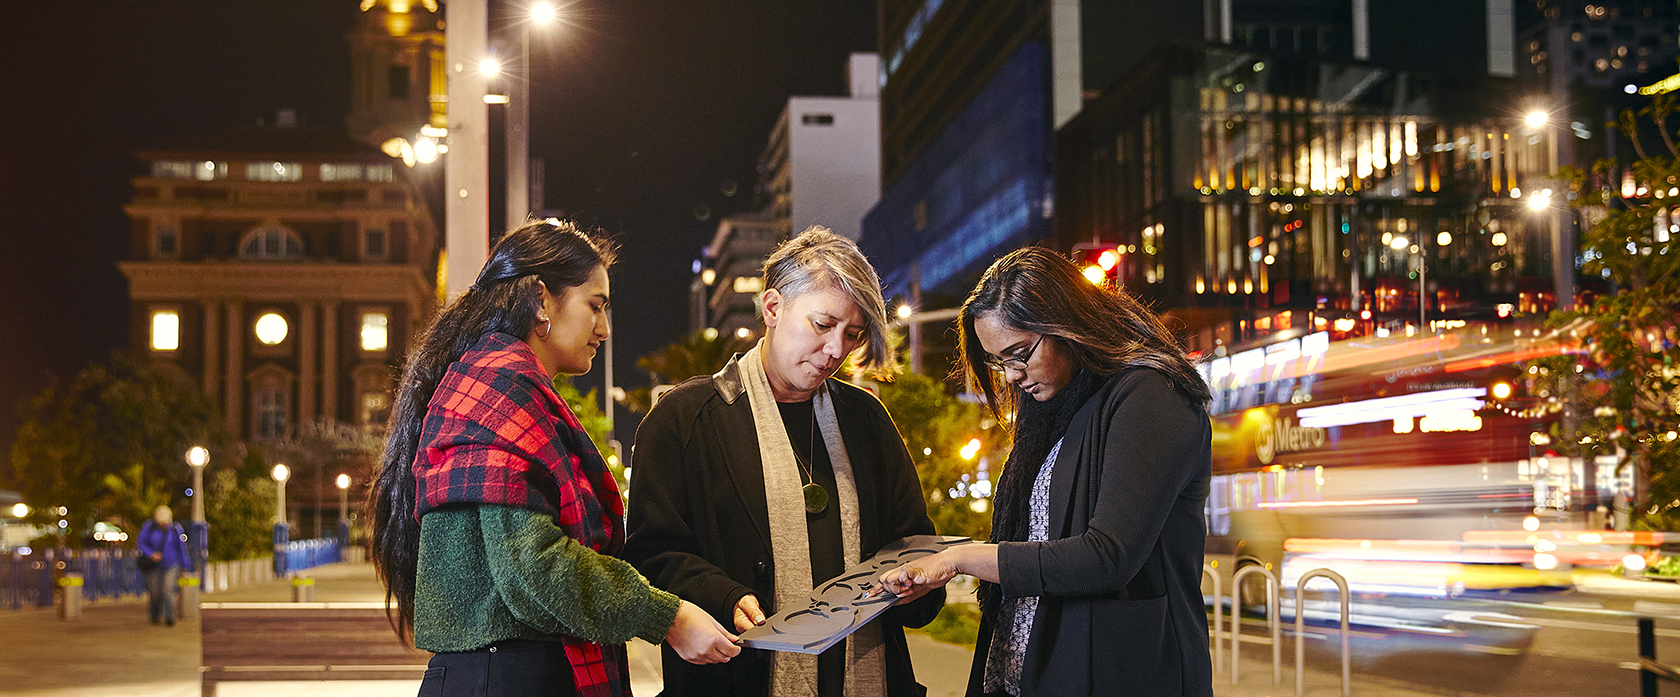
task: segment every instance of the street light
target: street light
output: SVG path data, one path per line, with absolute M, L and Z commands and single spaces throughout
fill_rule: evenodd
M 516 227 L 528 216 L 533 208 L 541 208 L 540 204 L 533 206 L 531 184 L 529 142 L 531 62 L 531 26 L 549 27 L 557 23 L 559 12 L 554 4 L 540 0 L 529 7 L 526 21 L 519 22 L 519 69 L 524 73 L 512 75 L 507 93 L 509 100 L 506 115 L 505 153 L 507 170 L 505 203 L 507 227 Z
M 286 524 L 285 486 L 292 472 L 284 463 L 273 466 L 271 474 L 277 485 L 277 504 L 276 525 L 282 525 Z
M 1536 109 L 1529 112 L 1525 115 L 1524 120 L 1525 124 L 1530 128 L 1539 128 L 1545 126 L 1549 120 L 1549 114 L 1543 110 Z
M 185 458 L 193 472 L 192 522 L 197 523 L 205 522 L 203 471 L 208 462 L 209 458 L 207 449 L 200 446 L 194 446 L 187 451 Z
M 348 489 L 351 484 L 351 479 L 348 474 L 339 474 L 336 479 L 336 485 L 340 492 L 339 499 L 340 506 L 339 515 L 340 522 L 344 522 L 348 520 Z

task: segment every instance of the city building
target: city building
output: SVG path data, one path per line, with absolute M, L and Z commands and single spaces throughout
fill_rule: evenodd
M 1058 135 L 1056 247 L 1110 246 L 1120 254 L 1115 280 L 1186 320 L 1196 350 L 1241 344 L 1290 330 L 1348 333 L 1424 332 L 1430 321 L 1504 317 L 1554 307 L 1560 291 L 1572 297 L 1575 267 L 1569 231 L 1573 229 L 1552 159 L 1560 129 L 1554 124 L 1528 121 L 1522 88 L 1515 80 L 1489 79 L 1469 89 L 1431 75 L 1212 46 L 1202 51 L 1165 48 L 1094 101 Z
M 1533 21 L 1520 35 L 1523 73 L 1546 83 L 1553 95 L 1569 95 L 1572 86 L 1632 93 L 1674 74 L 1677 26 L 1680 22 L 1680 11 L 1674 3 L 1645 0 L 1606 0 L 1595 4 L 1571 5 L 1537 1 Z
M 691 307 L 699 310 L 692 319 L 700 319 L 694 330 L 715 329 L 722 335 L 743 338 L 756 337 L 761 330 L 755 296 L 762 291 L 762 269 L 765 260 L 786 237 L 786 220 L 766 212 L 729 215 L 721 219 L 712 241 L 705 249 L 705 256 L 691 288 Z
M 148 171 L 133 180 L 134 196 L 125 209 L 131 221 L 131 259 L 119 264 L 130 285 L 134 343 L 142 354 L 190 374 L 217 405 L 235 437 L 260 440 L 286 437 L 301 422 L 326 418 L 369 428 L 384 423 L 394 374 L 409 340 L 434 309 L 438 235 L 423 201 L 390 156 L 330 129 L 298 126 L 283 114 L 277 126 L 238 129 L 183 148 L 140 153 Z
M 853 53 L 847 63 L 848 97 L 791 97 L 772 130 L 759 161 L 758 203 L 761 209 L 786 222 L 788 230 L 801 230 L 818 224 L 856 241 L 860 235 L 862 218 L 880 197 L 880 168 L 879 107 L 877 77 L 879 62 L 875 54 Z
M 371 145 L 391 148 L 389 155 L 403 158 L 405 144 L 410 167 L 416 158 L 428 161 L 436 157 L 435 138 L 447 126 L 447 74 L 445 70 L 445 38 L 443 14 L 435 0 L 363 0 L 355 31 L 350 36 L 352 64 L 351 81 L 351 110 L 346 120 L 347 129 L 355 137 Z

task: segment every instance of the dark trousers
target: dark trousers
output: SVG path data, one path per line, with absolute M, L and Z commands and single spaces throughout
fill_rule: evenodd
M 577 694 L 571 668 L 561 642 L 514 640 L 505 640 L 472 652 L 440 653 L 434 655 L 424 676 L 418 697 L 572 697 Z
M 163 621 L 173 624 L 175 620 L 175 594 L 180 572 L 180 568 L 159 566 L 142 572 L 147 589 L 149 617 L 153 625 Z

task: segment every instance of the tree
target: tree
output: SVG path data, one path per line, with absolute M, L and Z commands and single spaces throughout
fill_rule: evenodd
M 917 468 L 923 494 L 935 527 L 940 534 L 969 536 L 981 540 L 989 538 L 991 525 L 991 488 L 998 481 L 1007 452 L 1008 434 L 986 415 L 980 405 L 963 401 L 947 392 L 944 383 L 918 373 L 902 372 L 892 381 L 879 384 L 878 395 L 895 422 Z M 987 483 L 978 486 L 982 466 L 986 468 Z M 964 449 L 976 438 L 981 446 L 977 449 Z
M 751 342 L 732 336 L 722 336 L 714 329 L 707 329 L 689 335 L 637 360 L 637 366 L 649 372 L 657 384 L 675 384 L 692 377 L 712 374 L 722 368 L 735 353 L 746 351 L 752 347 Z M 629 390 L 624 401 L 627 408 L 644 414 L 652 407 L 651 391 L 647 389 Z
M 1552 313 L 1547 324 L 1582 341 L 1582 353 L 1534 361 L 1525 382 L 1529 398 L 1546 408 L 1564 410 L 1565 420 L 1552 431 L 1553 450 L 1574 456 L 1613 458 L 1619 471 L 1632 467 L 1647 484 L 1639 488 L 1634 524 L 1643 527 L 1673 531 L 1680 518 L 1680 376 L 1680 334 L 1675 323 L 1680 315 L 1680 250 L 1673 244 L 1680 213 L 1680 155 L 1666 121 L 1676 110 L 1676 97 L 1662 94 L 1640 111 L 1625 110 L 1614 125 L 1631 140 L 1640 159 L 1627 164 L 1612 159 L 1595 163 L 1590 179 L 1578 171 L 1567 171 L 1587 226 L 1582 242 L 1583 272 L 1609 280 L 1615 290 L 1574 309 Z M 1667 154 L 1646 152 L 1640 117 L 1649 121 Z
M 134 464 L 118 474 L 106 474 L 103 479 L 107 491 L 100 501 L 100 508 L 110 516 L 118 519 L 127 529 L 138 530 L 143 523 L 151 517 L 158 506 L 168 505 L 170 494 L 165 482 L 159 479 L 146 479 L 142 464 Z
M 166 501 L 173 501 L 183 493 L 189 474 L 183 455 L 193 444 L 218 449 L 229 441 L 213 409 L 184 373 L 175 367 L 118 356 L 108 365 L 91 365 L 67 382 L 55 381 L 20 407 L 24 422 L 18 431 L 11 455 L 16 488 L 29 500 L 43 507 L 68 508 L 66 537 L 73 545 L 94 522 L 122 512 L 107 507 L 113 503 L 110 474 L 129 492 L 166 491 Z
M 578 418 L 581 425 L 602 455 L 619 486 L 621 492 L 626 491 L 627 484 L 623 464 L 611 447 L 612 435 L 612 424 L 600 407 L 597 391 L 592 389 L 586 394 L 580 393 L 568 376 L 560 375 L 554 378 L 553 383 L 557 393 L 567 404 Z
M 241 477 L 241 469 L 219 469 L 210 473 L 207 482 L 206 517 L 210 524 L 209 543 L 209 557 L 211 561 L 229 561 L 265 555 L 271 550 L 276 492 L 276 483 L 267 476 Z M 253 453 L 260 467 L 262 455 Z

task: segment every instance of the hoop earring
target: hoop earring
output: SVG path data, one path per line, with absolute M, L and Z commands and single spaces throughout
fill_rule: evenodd
M 542 324 L 544 328 L 541 334 L 536 334 L 537 338 L 544 339 L 551 333 L 552 329 L 550 320 L 547 318 L 542 318 Z

